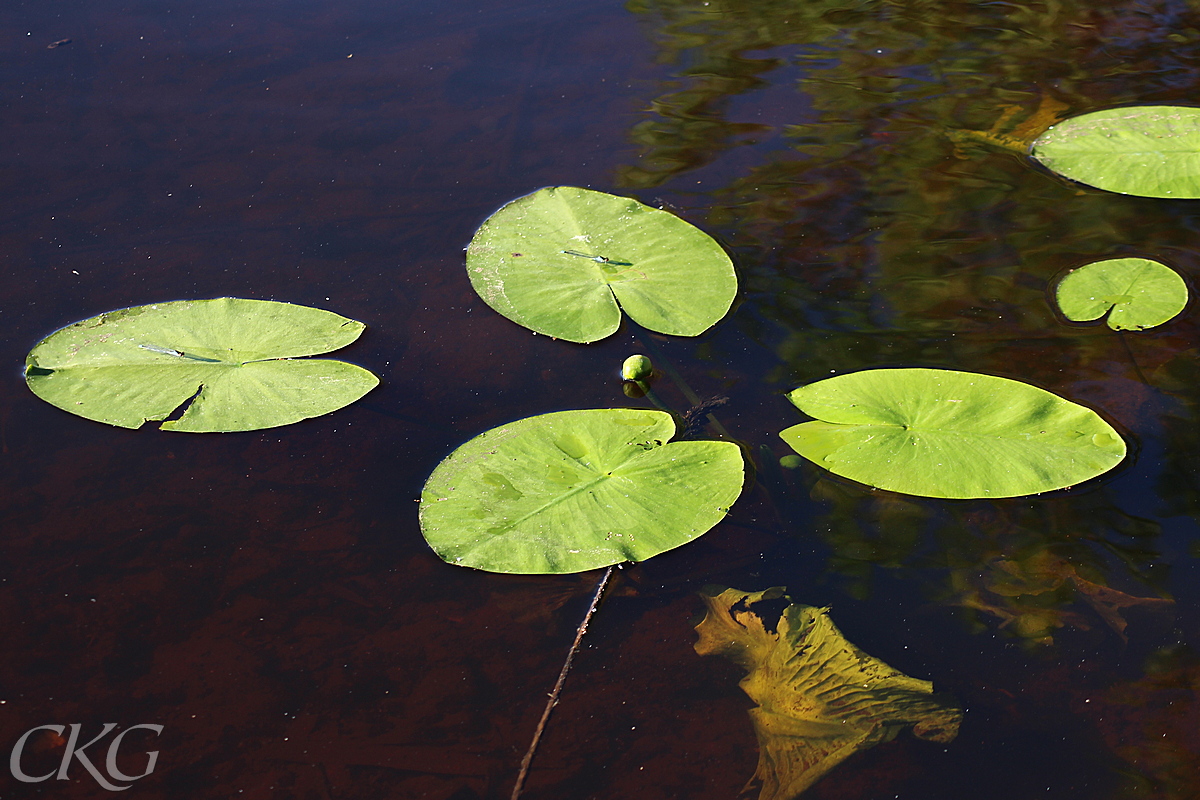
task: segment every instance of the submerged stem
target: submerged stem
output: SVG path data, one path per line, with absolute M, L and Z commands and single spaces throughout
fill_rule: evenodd
M 518 800 L 541 737 L 551 713 L 559 698 L 568 673 L 591 619 L 597 608 L 615 567 L 610 565 L 604 572 L 596 588 L 595 593 L 584 617 L 577 630 L 576 635 L 542 715 L 535 730 L 530 746 L 521 763 L 519 772 L 511 795 L 510 800 Z
M 653 354 L 656 363 L 661 365 L 668 376 L 676 385 L 694 407 L 702 405 L 703 402 L 682 376 L 673 367 L 660 348 L 656 346 L 649 336 L 638 336 L 639 341 Z M 714 414 L 706 414 L 707 418 L 721 436 L 732 439 L 730 435 Z M 664 407 L 651 398 L 652 402 L 665 410 L 669 410 Z
M 652 390 L 647 382 L 643 380 L 632 381 L 642 392 L 645 397 L 655 406 L 659 409 L 670 414 L 672 410 L 662 402 Z
M 1144 385 L 1148 387 L 1153 388 L 1152 384 L 1148 381 L 1143 373 L 1123 332 L 1119 330 L 1115 332 L 1121 342 L 1126 353 L 1137 375 Z

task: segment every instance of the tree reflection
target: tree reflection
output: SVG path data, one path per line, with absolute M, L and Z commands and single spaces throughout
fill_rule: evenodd
M 745 302 L 730 323 L 778 357 L 764 380 L 780 392 L 839 372 L 881 366 L 925 366 L 984 372 L 1023 380 L 1096 408 L 1139 441 L 1162 441 L 1169 467 L 1158 481 L 1174 510 L 1200 514 L 1195 473 L 1197 383 L 1162 385 L 1164 365 L 1195 370 L 1191 323 L 1183 320 L 1160 333 L 1124 337 L 1098 326 L 1069 326 L 1057 317 L 1046 294 L 1063 271 L 1098 258 L 1129 254 L 1160 257 L 1184 269 L 1200 267 L 1191 247 L 1197 225 L 1193 205 L 1103 193 L 1051 175 L 1024 155 L 1029 142 L 1058 119 L 1098 108 L 1134 103 L 1191 103 L 1200 87 L 1200 14 L 1191 2 L 1125 0 L 1100 9 L 1084 0 L 978 4 L 951 0 L 630 0 L 627 8 L 644 19 L 671 74 L 630 134 L 641 154 L 618 170 L 618 182 L 629 189 L 693 195 L 701 179 L 708 224 L 737 254 Z M 1160 525 L 1142 510 L 1117 475 L 1080 489 L 1012 502 L 940 503 L 871 491 L 806 468 L 792 477 L 822 509 L 787 520 L 793 530 L 819 531 L 831 549 L 830 566 L 861 597 L 880 565 L 921 579 L 929 594 L 1032 642 L 1049 641 L 1064 626 L 1110 629 L 1123 638 L 1127 616 L 1163 606 L 1167 583 L 1159 554 Z M 1155 464 L 1134 464 L 1126 473 L 1159 469 Z

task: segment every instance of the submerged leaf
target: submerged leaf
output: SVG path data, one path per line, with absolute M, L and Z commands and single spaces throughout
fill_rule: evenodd
M 506 204 L 481 225 L 467 249 L 467 268 L 472 285 L 483 300 L 500 314 L 539 333 L 579 343 L 594 342 L 617 331 L 623 309 L 638 324 L 662 334 L 697 336 L 719 321 L 730 308 L 738 287 L 731 259 L 711 237 L 674 215 L 627 198 L 570 186 L 545 188 Z
M 1164 264 L 1146 258 L 1121 258 L 1094 262 L 1072 270 L 1059 283 L 1056 289 L 1056 300 L 1066 319 L 1079 322 L 1097 320 L 1111 309 L 1106 322 L 1113 330 L 1140 330 L 1163 324 L 1178 315 L 1188 303 L 1188 289 L 1182 277 Z
M 179 419 L 162 423 L 161 429 L 191 432 L 233 432 L 275 427 L 326 414 L 354 402 L 378 384 L 378 378 L 365 369 L 342 361 L 298 358 L 342 348 L 357 339 L 365 327 L 362 323 L 320 309 L 277 302 L 230 298 L 168 302 L 108 312 L 58 330 L 36 345 L 27 357 L 25 378 L 31 390 L 45 401 L 81 417 L 126 428 L 138 428 L 147 421 L 163 420 L 187 405 Z
M 1045 547 L 1019 557 L 994 559 L 977 570 L 959 570 L 951 577 L 957 591 L 952 603 L 991 615 L 1001 620 L 1001 627 L 1035 643 L 1052 643 L 1054 630 L 1067 625 L 1084 630 L 1091 628 L 1091 621 L 1083 614 L 1071 607 L 1078 599 L 1086 602 L 1095 612 L 1122 640 L 1126 642 L 1124 609 L 1134 607 L 1164 609 L 1173 603 L 1168 599 L 1130 595 L 1105 585 L 1099 575 L 1093 580 L 1081 575 L 1075 565 Z
M 989 375 L 936 369 L 876 369 L 841 375 L 798 388 L 787 396 L 798 408 L 817 419 L 786 429 L 779 435 L 799 454 L 836 474 L 875 487 L 913 495 L 946 498 L 997 498 L 1035 494 L 1074 485 L 1112 469 L 1125 457 L 1126 447 L 1119 434 L 1093 411 L 1029 384 Z
M 457 449 L 435 469 L 423 489 L 420 506 L 421 529 L 433 550 L 448 563 L 496 572 L 535 574 L 579 572 L 626 561 L 641 561 L 691 541 L 718 524 L 740 493 L 744 477 L 741 450 L 731 442 L 707 441 L 668 442 L 675 433 L 675 423 L 666 412 L 628 409 L 602 409 L 557 412 L 523 419 L 481 434 Z
M 1031 154 L 1047 167 L 1075 181 L 1109 191 L 1146 197 L 1183 199 L 1200 198 L 1200 108 L 1176 106 L 1134 106 L 1093 112 L 1069 119 L 1051 128 L 1034 142 Z
M 1033 141 L 1051 125 L 1057 123 L 1062 117 L 1062 112 L 1069 107 L 1048 94 L 1040 94 L 1038 108 L 1028 115 L 1020 105 L 1004 104 L 1000 106 L 1001 113 L 989 130 L 950 129 L 945 132 L 956 145 L 956 152 L 963 146 L 974 143 L 983 143 L 1023 154 L 1027 153 Z
M 700 655 L 722 654 L 745 668 L 748 673 L 739 685 L 758 706 L 750 711 L 760 747 L 759 766 L 747 789 L 760 787 L 759 800 L 791 800 L 850 755 L 895 737 L 902 729 L 911 727 L 917 737 L 944 743 L 955 738 L 963 713 L 953 702 L 932 694 L 932 683 L 907 676 L 858 649 L 844 638 L 823 609 L 796 604 L 788 605 L 771 632 L 754 609 L 754 603 L 786 597 L 782 587 L 751 593 L 728 589 L 715 594 L 701 593 L 708 612 L 696 629 L 700 636 L 694 647 Z

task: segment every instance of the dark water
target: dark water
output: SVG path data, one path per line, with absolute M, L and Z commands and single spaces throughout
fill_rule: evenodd
M 390 3 L 11 3 L 0 9 L 4 279 L 0 334 L 9 380 L 0 384 L 3 547 L 0 563 L 0 754 L 33 726 L 80 723 L 86 741 L 107 722 L 162 724 L 162 735 L 130 734 L 120 765 L 135 775 L 156 748 L 158 767 L 123 796 L 209 798 L 505 798 L 597 576 L 505 577 L 444 566 L 421 540 L 415 506 L 424 478 L 453 447 L 493 425 L 552 410 L 625 405 L 616 369 L 648 336 L 634 325 L 588 348 L 535 336 L 492 313 L 470 290 L 461 256 L 474 228 L 501 203 L 545 185 L 576 184 L 666 205 L 725 242 L 739 265 L 743 298 L 727 320 L 698 340 L 650 338 L 700 396 L 728 395 L 720 420 L 764 467 L 725 523 L 695 543 L 619 573 L 591 628 L 531 772 L 525 798 L 730 798 L 753 774 L 758 753 L 736 665 L 692 652 L 698 588 L 713 582 L 750 591 L 785 584 L 796 601 L 824 607 L 863 650 L 956 696 L 967 712 L 958 739 L 940 746 L 907 735 L 852 757 L 806 794 L 810 798 L 1189 798 L 1200 796 L 1200 574 L 1197 570 L 1199 356 L 1194 309 L 1156 331 L 1122 335 L 1056 320 L 1045 292 L 1061 271 L 1102 256 L 1137 254 L 1166 260 L 1192 282 L 1200 267 L 1200 205 L 1107 195 L 1054 178 L 1004 143 L 1070 114 L 1128 103 L 1194 103 L 1200 83 L 1200 10 L 1189 2 L 1047 3 L 873 2 Z M 379 373 L 384 384 L 359 403 L 325 418 L 260 433 L 201 436 L 109 428 L 70 416 L 34 398 L 19 376 L 25 352 L 54 328 L 116 307 L 229 294 L 325 307 L 368 324 L 366 336 L 339 355 Z M 1112 475 L 1042 497 L 990 502 L 936 502 L 873 491 L 806 469 L 766 469 L 786 450 L 775 434 L 801 419 L 780 394 L 830 374 L 877 366 L 947 367 L 1016 377 L 1097 408 L 1137 446 Z M 0 797 L 111 797 L 77 761 L 66 779 L 25 785 L 0 769 Z M 46 730 L 29 741 L 27 772 L 54 772 L 65 746 Z M 682 410 L 689 402 L 667 381 L 659 392 Z

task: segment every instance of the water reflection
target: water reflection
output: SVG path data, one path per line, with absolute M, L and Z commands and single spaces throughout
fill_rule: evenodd
M 758 758 L 735 665 L 701 666 L 687 622 L 700 583 L 778 571 L 812 603 L 838 602 L 839 622 L 896 664 L 948 683 L 972 710 L 952 752 L 892 741 L 812 790 L 812 797 L 1104 798 L 1110 754 L 1094 731 L 1156 775 L 1141 796 L 1195 787 L 1193 661 L 1129 676 L 1117 635 L 1079 588 L 1098 585 L 1136 597 L 1178 597 L 1183 635 L 1196 635 L 1179 521 L 1197 513 L 1196 325 L 1187 317 L 1141 337 L 1060 325 L 1043 294 L 1059 272 L 1095 256 L 1137 251 L 1196 273 L 1197 206 L 1101 195 L 1040 172 L 1013 150 L 969 132 L 1016 138 L 1051 100 L 1068 113 L 1121 102 L 1192 102 L 1197 94 L 1197 13 L 1185 2 L 1032 3 L 645 1 L 629 17 L 603 4 L 304 4 L 297 15 L 233 3 L 135 4 L 126 14 L 101 5 L 10 4 L 11 52 L 9 181 L 7 363 L 17 365 L 40 334 L 102 310 L 175 297 L 254 296 L 342 309 L 371 326 L 352 359 L 387 371 L 379 394 L 328 424 L 306 423 L 281 433 L 200 440 L 66 423 L 13 378 L 0 389 L 8 545 L 0 605 L 10 624 L 0 738 L 10 744 L 31 726 L 85 719 L 166 724 L 160 784 L 139 786 L 144 796 L 421 796 L 458 799 L 506 795 L 588 591 L 563 577 L 520 580 L 456 571 L 429 554 L 417 530 L 413 501 L 434 464 L 469 435 L 530 413 L 611 401 L 614 369 L 633 347 L 628 336 L 581 349 L 533 336 L 484 311 L 462 272 L 461 245 L 498 203 L 544 184 L 600 182 L 619 158 L 627 186 L 681 207 L 730 244 L 742 267 L 745 302 L 710 338 L 662 344 L 702 394 L 729 393 L 721 421 L 756 445 L 796 419 L 776 393 L 836 371 L 894 363 L 974 369 L 1023 378 L 1098 408 L 1140 440 L 1143 456 L 1103 486 L 1011 504 L 938 504 L 872 493 L 807 471 L 785 474 L 777 521 L 750 502 L 701 541 L 637 568 L 601 612 L 541 754 L 529 797 L 732 797 Z M 1048 607 L 1060 614 L 1053 647 L 1011 647 L 962 632 L 922 600 L 963 603 L 966 591 L 1014 616 Z M 1120 608 L 1132 661 L 1163 615 L 1148 606 Z M 668 77 L 657 87 L 631 17 L 656 40 Z M 30 743 L 38 775 L 56 767 L 56 741 Z M 1073 620 L 1090 625 L 1081 645 L 1112 644 L 1099 656 L 1072 650 Z M 630 110 L 640 108 L 636 158 L 626 158 Z M 1141 739 L 1098 720 L 1143 720 Z M 995 631 L 1004 619 L 979 608 L 964 610 Z M 94 797 L 92 784 L 72 782 L 64 794 Z M 826 551 L 836 587 L 819 583 Z
M 709 186 L 710 223 L 728 230 L 749 278 L 748 291 L 764 298 L 765 312 L 790 325 L 844 319 L 848 303 L 864 318 L 891 328 L 960 329 L 965 319 L 1010 330 L 1043 329 L 1053 316 L 1040 300 L 1047 279 L 1091 256 L 1137 247 L 1173 248 L 1186 241 L 1184 204 L 1158 204 L 1085 190 L 1039 171 L 1013 148 L 1061 116 L 1127 102 L 1189 102 L 1192 95 L 1177 85 L 1180 65 L 1200 48 L 1200 14 L 1176 3 L 1169 12 L 1132 2 L 1099 13 L 1083 2 L 969 5 L 955 2 L 811 3 L 638 0 L 629 6 L 654 24 L 662 59 L 677 69 L 631 134 L 643 152 L 619 171 L 620 180 L 631 189 L 663 186 L 687 192 L 693 175 Z M 1149 25 L 1158 35 L 1184 38 L 1159 52 L 1128 42 L 1144 58 L 1135 81 L 1130 81 L 1124 46 L 1096 36 Z M 772 307 L 782 292 L 791 307 Z M 1148 212 L 1160 223 L 1144 229 Z M 798 304 L 807 320 L 793 316 Z
M 784 527 L 803 537 L 815 531 L 829 548 L 828 567 L 856 597 L 866 598 L 878 567 L 908 576 L 931 598 L 960 607 L 981 627 L 1048 644 L 1063 627 L 1106 631 L 1120 641 L 1131 619 L 1172 618 L 1161 524 L 1142 491 L 1156 482 L 1174 513 L 1198 513 L 1194 478 L 1196 384 L 1170 376 L 1195 369 L 1191 321 L 1152 334 L 1120 335 L 1101 327 L 1068 325 L 1058 318 L 1047 294 L 1062 271 L 1102 256 L 1155 253 L 1187 271 L 1200 265 L 1190 249 L 1193 207 L 1101 193 L 1045 173 L 1024 155 L 1028 142 L 1056 120 L 1087 110 L 1129 102 L 1186 102 L 1199 81 L 1182 75 L 1200 53 L 1200 12 L 1187 4 L 1126 2 L 1100 11 L 1085 3 L 971 4 L 933 0 L 871 3 L 633 0 L 628 7 L 652 24 L 661 59 L 676 70 L 631 134 L 642 155 L 618 171 L 625 186 L 687 192 L 697 177 L 705 184 L 709 225 L 720 230 L 738 255 L 747 302 L 735 319 L 744 333 L 778 356 L 766 382 L 780 392 L 840 372 L 880 366 L 934 366 L 996 374 L 1033 383 L 1097 409 L 1168 466 L 1161 479 L 1156 459 L 1127 462 L 1119 473 L 1077 489 L 1034 499 L 983 503 L 939 503 L 869 491 L 806 468 L 788 477 L 786 498 L 772 485 Z
M 1155 332 L 1132 335 L 1062 321 L 1048 297 L 1063 272 L 1099 258 L 1138 254 L 1166 260 L 1186 275 L 1200 267 L 1193 241 L 1198 219 L 1195 206 L 1107 194 L 1051 176 L 1024 155 L 1029 142 L 1056 120 L 1097 108 L 1134 103 L 1192 103 L 1199 87 L 1200 14 L 1192 3 L 1128 1 L 1099 9 L 1081 1 L 971 4 L 943 0 L 790 3 L 735 0 L 631 0 L 628 7 L 646 22 L 671 73 L 629 135 L 641 152 L 617 171 L 619 182 L 700 210 L 737 256 L 745 301 L 730 322 L 776 360 L 761 378 L 777 394 L 833 374 L 871 367 L 920 366 L 986 372 L 1029 382 L 1096 409 L 1134 443 L 1134 453 L 1117 472 L 1079 487 L 1039 497 L 987 502 L 940 502 L 870 490 L 806 465 L 788 473 L 777 468 L 782 445 L 759 449 L 759 475 L 780 532 L 809 549 L 819 539 L 825 576 L 880 615 L 916 595 L 959 613 L 969 631 L 1020 641 L 1031 659 L 1010 672 L 993 666 L 1003 653 L 980 635 L 982 657 L 946 652 L 940 673 L 972 672 L 971 706 L 1028 747 L 1009 762 L 1030 780 L 1025 794 L 1048 791 L 1064 760 L 1044 769 L 1037 733 L 1056 715 L 1066 760 L 1082 765 L 1071 790 L 1104 797 L 1112 751 L 1127 760 L 1128 781 L 1112 797 L 1185 797 L 1198 783 L 1178 720 L 1195 719 L 1191 657 L 1141 681 L 1127 681 L 1116 662 L 1071 658 L 1051 668 L 1054 654 L 1090 652 L 1107 641 L 1122 650 L 1178 637 L 1196 593 L 1167 568 L 1186 556 L 1179 517 L 1200 515 L 1196 323 L 1186 316 Z M 1164 711 L 1171 691 L 1184 692 L 1187 704 L 1176 714 Z M 1110 721 L 1137 717 L 1145 736 Z M 1110 754 L 1095 755 L 1096 729 L 1109 742 Z M 1065 675 L 1091 674 L 1077 689 Z M 999 763 L 993 749 L 973 763 Z M 1113 686 L 1099 704 L 1095 686 Z
M 1106 744 L 1124 763 L 1121 770 L 1125 785 L 1121 796 L 1136 798 L 1161 798 L 1165 800 L 1181 800 L 1195 796 L 1195 787 L 1200 785 L 1200 737 L 1194 721 L 1200 712 L 1200 658 L 1190 648 L 1175 646 L 1156 651 L 1147 659 L 1142 678 L 1116 683 L 1099 697 L 1077 698 L 1077 705 L 1087 708 Z

